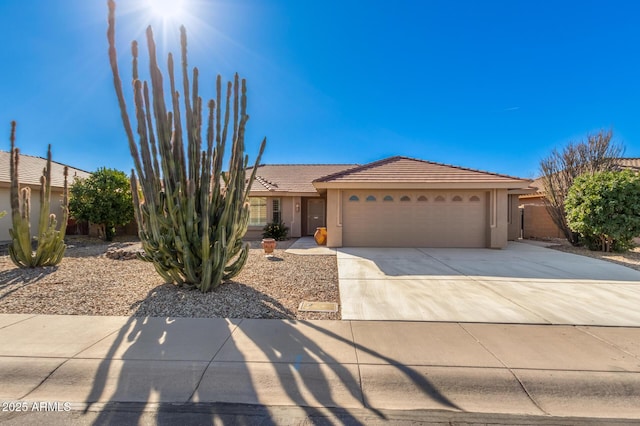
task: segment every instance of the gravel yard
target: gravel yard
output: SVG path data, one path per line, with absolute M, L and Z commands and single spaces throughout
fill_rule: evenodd
M 248 318 L 318 319 L 340 319 L 340 313 L 297 312 L 301 301 L 339 302 L 336 256 L 304 256 L 289 254 L 284 252 L 296 239 L 279 242 L 272 258 L 266 258 L 258 242 L 252 242 L 248 261 L 241 273 L 231 281 L 224 283 L 215 291 L 205 294 L 198 291 L 164 283 L 151 264 L 137 259 L 117 260 L 107 257 L 106 253 L 116 250 L 124 252 L 140 249 L 140 243 L 131 239 L 117 239 L 112 243 L 79 237 L 68 237 L 66 255 L 58 267 L 23 269 L 15 267 L 7 255 L 0 256 L 0 313 L 99 315 Z
M 620 253 L 613 252 L 609 253 L 598 251 L 592 251 L 584 247 L 575 247 L 571 245 L 565 240 L 563 244 L 554 245 L 549 247 L 553 249 L 574 254 L 590 257 L 614 263 L 640 271 L 640 247 L 636 247 L 626 252 Z

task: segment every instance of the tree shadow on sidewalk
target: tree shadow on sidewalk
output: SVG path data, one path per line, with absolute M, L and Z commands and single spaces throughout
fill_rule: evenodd
M 226 404 L 247 404 L 251 406 L 266 406 L 261 419 L 270 425 L 278 420 L 270 416 L 268 407 L 282 401 L 288 405 L 301 407 L 308 419 L 332 423 L 329 419 L 344 424 L 363 424 L 352 411 L 367 408 L 374 417 L 384 420 L 384 414 L 370 407 L 363 393 L 358 365 L 353 361 L 345 361 L 355 349 L 373 356 L 399 371 L 427 398 L 438 403 L 445 409 L 460 410 L 458 406 L 439 392 L 425 376 L 418 371 L 371 349 L 354 343 L 351 337 L 319 322 L 304 322 L 285 320 L 240 320 L 184 318 L 154 318 L 133 316 L 103 347 L 103 358 L 97 366 L 86 402 L 88 411 L 97 402 L 115 406 L 123 402 L 137 403 L 139 408 L 127 416 L 131 424 L 138 424 L 145 407 L 153 406 L 158 424 L 168 424 L 175 420 L 177 407 L 198 407 L 200 422 L 206 416 L 205 424 L 235 424 L 234 416 L 220 414 L 219 406 Z M 96 425 L 111 424 L 118 419 L 118 410 L 103 409 L 95 421 Z M 327 341 L 342 348 L 329 350 L 315 341 Z M 276 301 L 263 294 L 262 303 L 279 305 Z M 333 322 L 344 331 L 343 322 Z

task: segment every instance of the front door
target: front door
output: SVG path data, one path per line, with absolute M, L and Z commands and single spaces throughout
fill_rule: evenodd
M 325 199 L 307 199 L 307 231 L 308 235 L 313 235 L 315 232 L 317 227 L 322 227 L 326 226 L 325 221 Z

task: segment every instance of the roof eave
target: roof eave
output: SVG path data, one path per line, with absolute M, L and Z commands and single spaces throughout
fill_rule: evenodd
M 314 191 L 315 192 L 298 191 L 300 192 L 276 191 L 255 191 L 253 190 L 249 192 L 249 197 L 281 197 L 285 196 L 290 197 L 297 197 L 295 196 L 304 197 L 319 197 L 319 193 Z
M 27 187 L 30 187 L 32 191 L 39 191 L 41 187 L 41 183 L 24 183 L 20 182 L 19 185 L 20 189 Z M 12 187 L 10 182 L 0 181 L 0 188 L 8 188 Z M 53 184 L 52 183 L 51 188 L 52 190 L 57 191 L 57 190 L 62 191 L 65 187 Z M 71 187 L 70 183 L 68 186 Z
M 355 181 L 343 182 L 313 182 L 315 189 L 506 189 L 511 190 L 527 188 L 531 181 L 515 181 L 489 182 L 477 182 L 461 181 L 439 182 L 380 182 L 373 181 L 359 182 Z
M 537 188 L 528 187 L 526 188 L 509 189 L 508 193 L 511 195 L 528 195 L 536 193 L 537 189 Z
M 531 192 L 533 193 L 529 193 L 521 195 L 520 196 L 519 198 L 524 199 L 532 199 L 537 198 L 541 199 L 545 198 L 545 195 L 543 193 L 537 192 Z

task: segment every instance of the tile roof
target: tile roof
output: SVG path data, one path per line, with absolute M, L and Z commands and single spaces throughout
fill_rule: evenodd
M 315 179 L 358 166 L 354 164 L 275 164 L 273 165 L 260 165 L 258 168 L 255 181 L 252 185 L 251 193 L 266 193 L 274 192 L 303 193 L 318 194 L 312 183 Z M 247 174 L 251 173 L 252 166 L 247 170 Z
M 514 183 L 522 184 L 528 180 L 515 177 L 444 164 L 405 157 L 395 156 L 350 169 L 341 171 L 315 180 L 315 182 L 336 182 L 343 183 L 356 182 L 360 183 L 365 182 L 371 183 L 376 182 L 384 183 L 391 182 L 414 183 Z
M 617 162 L 620 167 L 627 169 L 631 169 L 636 171 L 640 171 L 640 158 L 620 158 Z
M 616 161 L 618 166 L 622 169 L 629 169 L 635 171 L 640 171 L 640 158 L 620 158 Z M 521 195 L 520 198 L 544 197 L 545 193 L 544 190 L 544 186 L 542 177 L 538 177 L 529 185 L 537 190 L 533 193 L 529 194 Z
M 540 177 L 536 179 L 530 184 L 530 188 L 533 190 L 529 193 L 520 195 L 519 198 L 537 198 L 542 197 L 544 196 L 543 185 L 543 181 L 541 177 Z
M 42 172 L 46 165 L 46 159 L 44 158 L 20 154 L 18 165 L 18 169 L 19 181 L 21 185 L 39 186 Z M 6 151 L 0 151 L 0 183 L 10 183 L 10 152 Z M 51 173 L 52 179 L 52 186 L 62 188 L 64 183 L 64 175 L 63 173 L 65 165 L 52 161 L 52 169 Z M 69 176 L 68 183 L 70 186 L 73 182 L 73 177 L 85 178 L 91 175 L 90 173 L 80 169 L 69 167 Z

